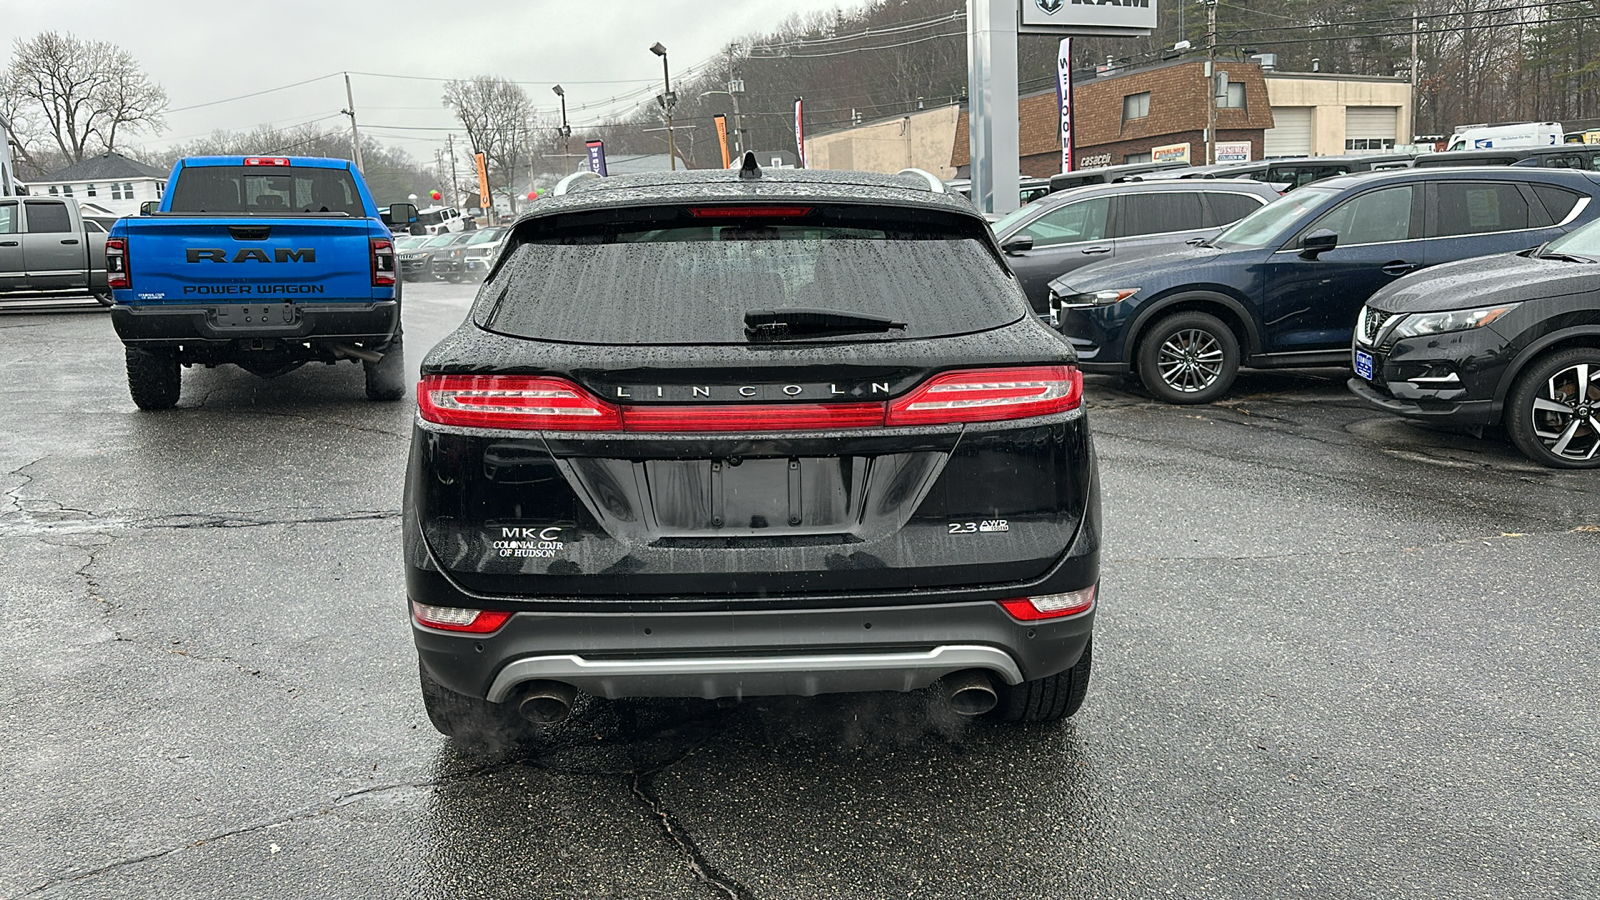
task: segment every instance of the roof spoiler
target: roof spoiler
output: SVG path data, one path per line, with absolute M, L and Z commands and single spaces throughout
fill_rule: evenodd
M 910 176 L 924 180 L 929 190 L 935 193 L 947 193 L 944 183 L 933 174 L 920 168 L 911 167 L 903 169 L 896 173 L 897 176 Z
M 552 190 L 552 196 L 562 196 L 573 190 L 576 183 L 588 178 L 600 178 L 600 174 L 587 170 L 581 170 L 570 174 L 560 179 Z

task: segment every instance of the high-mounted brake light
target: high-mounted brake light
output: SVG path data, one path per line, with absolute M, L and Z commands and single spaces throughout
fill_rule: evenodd
M 108 289 L 127 289 L 131 287 L 131 281 L 125 239 L 115 238 L 106 240 L 105 246 L 106 268 L 108 279 Z
M 498 629 L 512 616 L 512 612 L 431 606 L 412 601 L 411 605 L 415 621 L 425 627 L 441 630 L 475 634 L 487 634 Z
M 395 261 L 393 243 L 390 239 L 375 238 L 370 240 L 370 258 L 372 285 L 376 287 L 387 287 L 394 286 L 396 282 Z
M 1070 616 L 1085 612 L 1094 605 L 1098 586 L 1092 585 L 1086 588 L 1072 592 L 1010 599 L 999 601 L 1012 617 L 1022 621 L 1033 621 Z
M 884 426 L 884 405 L 880 403 L 817 404 L 797 403 L 793 404 L 723 405 L 654 407 L 642 404 L 623 408 L 624 430 L 630 432 L 657 433 L 806 431 L 852 429 Z
M 891 426 L 1009 420 L 1054 414 L 1077 408 L 1082 401 L 1082 373 L 1070 365 L 950 371 L 931 379 L 909 394 L 890 403 L 887 422 Z
M 288 158 L 274 157 L 250 157 L 244 159 L 243 164 L 247 166 L 290 166 L 290 161 Z
M 743 205 L 733 206 L 692 207 L 688 210 L 692 216 L 698 218 L 792 218 L 807 216 L 813 208 L 805 206 Z

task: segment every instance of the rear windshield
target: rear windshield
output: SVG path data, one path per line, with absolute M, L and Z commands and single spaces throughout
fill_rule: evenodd
M 282 216 L 298 213 L 343 213 L 355 217 L 365 217 L 364 208 L 351 174 L 347 169 L 242 166 L 186 166 L 180 170 L 169 208 L 171 212 Z
M 748 343 L 745 314 L 760 310 L 815 309 L 894 320 L 906 327 L 873 332 L 808 336 L 809 341 L 871 341 L 915 339 L 976 332 L 1008 325 L 1030 314 L 1020 291 L 977 232 L 948 227 L 894 225 L 808 214 L 805 222 L 751 220 L 728 224 L 673 223 L 661 228 L 622 228 L 565 234 L 518 245 L 486 289 L 477 322 L 490 330 L 521 337 L 577 343 L 662 344 Z

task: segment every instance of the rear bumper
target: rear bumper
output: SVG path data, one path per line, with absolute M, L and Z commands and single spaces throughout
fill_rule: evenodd
M 269 338 L 296 340 L 335 339 L 369 344 L 387 342 L 400 325 L 398 300 L 308 304 L 279 303 L 190 306 L 133 307 L 119 304 L 111 308 L 112 323 L 119 337 L 126 343 L 147 346 Z
M 1009 685 L 1058 673 L 1077 663 L 1091 635 L 1094 610 L 1060 620 L 1021 622 L 1011 618 L 997 602 L 841 609 L 674 613 L 518 613 L 492 636 L 466 636 L 412 625 L 421 663 L 435 680 L 459 693 L 504 703 L 522 682 L 554 679 L 607 698 L 651 696 L 714 698 L 920 689 L 955 671 L 983 668 Z

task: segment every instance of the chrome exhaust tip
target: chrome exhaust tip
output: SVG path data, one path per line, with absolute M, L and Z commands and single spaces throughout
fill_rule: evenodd
M 531 681 L 521 689 L 517 703 L 518 712 L 531 723 L 546 725 L 559 723 L 569 716 L 577 692 L 576 688 L 568 684 L 551 681 Z
M 989 672 L 979 669 L 969 669 L 948 675 L 941 679 L 942 688 L 953 712 L 963 716 L 976 716 L 992 711 L 998 703 L 998 696 Z

